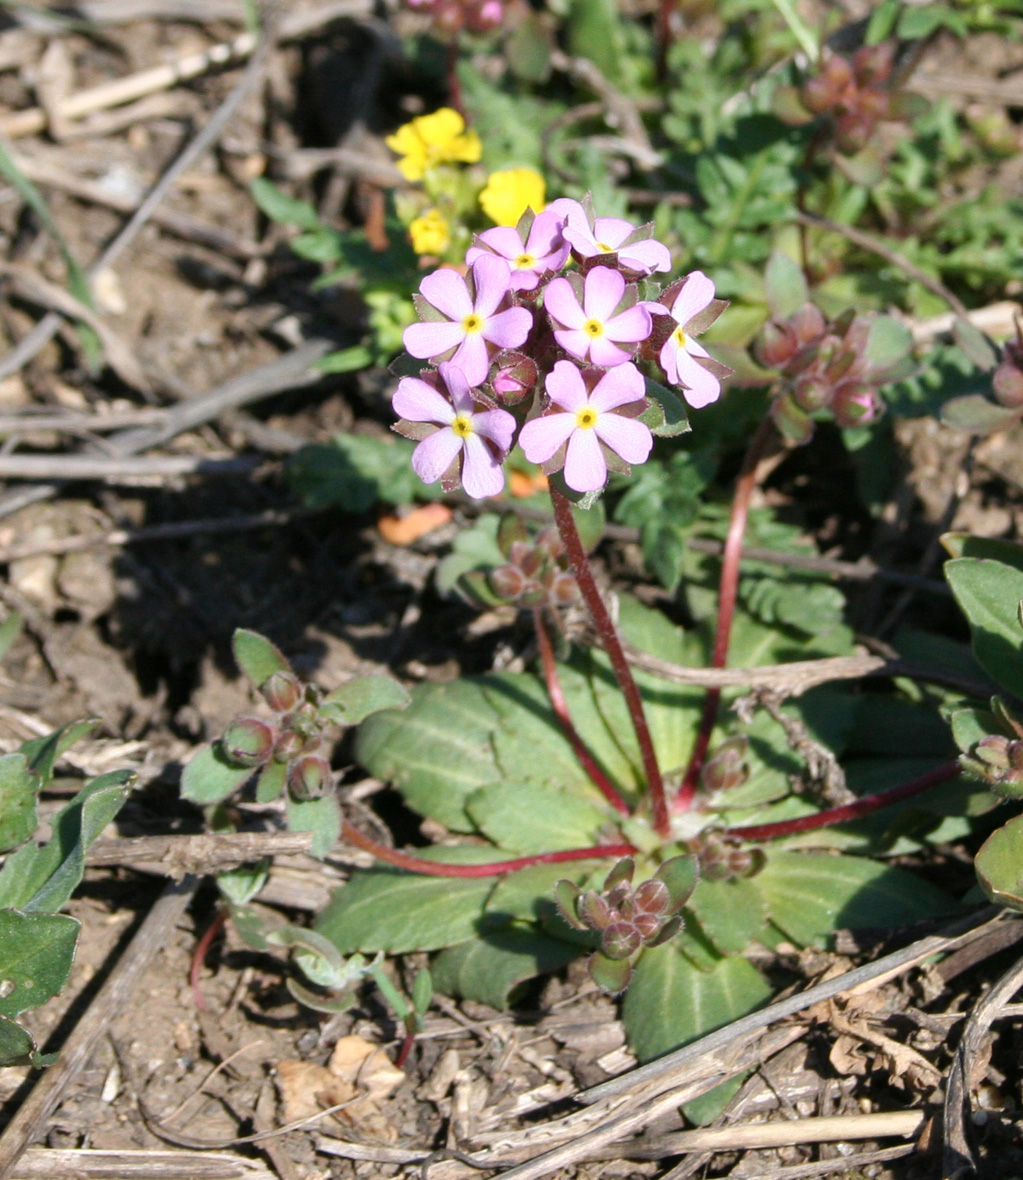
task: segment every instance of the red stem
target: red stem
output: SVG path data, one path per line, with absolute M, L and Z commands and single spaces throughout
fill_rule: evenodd
M 752 826 L 726 829 L 723 835 L 750 841 L 761 841 L 818 829 L 850 821 L 919 794 L 960 774 L 959 764 L 953 761 L 903 784 L 854 801 L 850 803 L 796 819 Z
M 402 1044 L 395 1062 L 395 1067 L 401 1069 L 404 1065 L 408 1057 L 415 1040 L 416 1033 L 412 1031 L 407 1031 L 403 1039 Z
M 200 988 L 200 975 L 207 954 L 213 941 L 224 927 L 228 916 L 227 908 L 221 908 L 217 912 L 195 947 L 192 958 L 189 976 L 189 981 L 197 1009 L 205 1012 L 206 1008 L 205 1001 Z
M 626 816 L 630 814 L 628 806 L 615 787 L 600 768 L 594 757 L 584 743 L 573 724 L 558 673 L 553 647 L 539 608 L 533 608 L 533 618 L 548 695 L 554 712 L 583 769 L 611 805 L 620 813 Z
M 722 668 L 726 665 L 737 596 L 740 562 L 752 495 L 757 481 L 757 469 L 774 431 L 773 422 L 765 417 L 749 444 L 736 486 L 723 553 L 720 578 L 718 614 L 711 667 Z M 687 811 L 691 806 L 707 754 L 720 705 L 721 688 L 712 687 L 707 690 L 697 736 L 683 782 L 673 802 L 673 811 Z
M 433 861 L 410 855 L 382 845 L 361 833 L 349 822 L 343 820 L 341 834 L 346 841 L 372 854 L 379 860 L 420 874 L 445 877 L 476 878 L 501 875 L 540 864 L 568 863 L 580 860 L 630 856 L 637 850 L 630 844 L 609 844 L 530 855 L 512 859 L 478 864 L 453 864 Z
M 579 586 L 626 703 L 635 731 L 652 802 L 654 827 L 659 835 L 669 839 L 671 831 L 664 786 L 641 698 L 616 629 L 598 588 L 575 522 L 570 500 L 552 486 L 550 490 L 556 524 L 566 547 Z

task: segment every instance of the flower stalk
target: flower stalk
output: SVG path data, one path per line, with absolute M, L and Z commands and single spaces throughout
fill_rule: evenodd
M 671 831 L 664 785 L 638 687 L 633 676 L 616 628 L 597 586 L 573 516 L 571 500 L 552 486 L 550 491 L 554 512 L 555 522 L 566 547 L 579 587 L 621 690 L 634 727 L 652 804 L 654 828 L 664 838 L 670 837 Z

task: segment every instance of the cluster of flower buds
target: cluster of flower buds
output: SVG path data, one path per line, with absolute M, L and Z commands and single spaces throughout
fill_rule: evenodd
M 875 388 L 877 376 L 865 355 L 871 321 L 848 310 L 829 324 L 815 304 L 806 303 L 787 319 L 772 318 L 765 326 L 755 347 L 756 358 L 764 365 L 779 371 L 779 390 L 772 411 L 777 426 L 785 436 L 801 444 L 812 436 L 814 422 L 830 417 L 841 427 L 867 425 L 882 413 L 883 407 Z
M 996 697 L 992 699 L 992 710 L 995 720 L 1003 732 L 998 734 L 988 734 L 975 743 L 958 759 L 963 771 L 972 777 L 987 782 L 1000 794 L 1014 798 L 1023 796 L 1023 725 L 1009 710 L 1002 700 Z
M 410 9 L 431 17 L 439 31 L 451 35 L 465 29 L 474 32 L 486 32 L 500 26 L 504 14 L 502 0 L 407 0 Z
M 446 491 L 461 485 L 474 499 L 498 495 L 504 488 L 503 462 L 514 442 L 549 475 L 563 470 L 566 486 L 581 494 L 603 489 L 610 470 L 623 471 L 648 459 L 652 446 L 651 428 L 663 424 L 663 412 L 647 398 L 647 383 L 635 361 L 657 361 L 668 381 L 680 387 L 688 403 L 697 408 L 718 399 L 726 368 L 713 360 L 695 338 L 724 308 L 707 276 L 697 271 L 669 287 L 657 300 L 641 298 L 638 283 L 656 273 L 670 270 L 670 253 L 646 228 L 619 219 L 595 217 L 589 203 L 560 198 L 536 215 L 529 209 L 516 226 L 498 226 L 479 234 L 466 255 L 467 275 L 445 267 L 424 277 L 415 303 L 422 322 L 407 327 L 402 340 L 409 355 L 437 366 L 400 380 L 392 405 L 401 418 L 394 429 L 418 442 L 411 464 L 426 484 L 440 480 Z
M 736 736 L 727 739 L 719 745 L 703 765 L 700 774 L 700 784 L 703 791 L 711 795 L 741 786 L 748 780 L 750 772 L 746 759 L 748 748 L 748 740 L 742 736 Z
M 803 106 L 814 115 L 829 115 L 833 119 L 836 145 L 840 151 L 851 154 L 863 148 L 872 137 L 879 122 L 893 117 L 891 86 L 895 56 L 895 46 L 892 41 L 871 46 L 864 46 L 850 58 L 834 53 L 825 59 L 816 75 L 805 82 L 798 93 Z
M 623 858 L 609 872 L 602 891 L 583 891 L 569 880 L 559 881 L 554 890 L 559 911 L 566 922 L 576 930 L 588 930 L 599 935 L 600 943 L 589 964 L 590 973 L 599 986 L 609 994 L 618 994 L 628 986 L 634 964 L 643 948 L 664 943 L 681 931 L 683 920 L 680 911 L 695 889 L 699 876 L 696 860 L 690 856 L 678 856 L 663 862 L 653 876 L 634 887 L 632 883 L 636 867 L 632 857 Z
M 218 742 L 220 751 L 226 761 L 238 767 L 272 769 L 267 779 L 283 777 L 290 795 L 299 801 L 322 797 L 333 790 L 333 776 L 329 762 L 323 753 L 326 720 L 320 716 L 316 691 L 312 686 L 304 686 L 292 672 L 276 671 L 260 687 L 260 693 L 276 716 L 272 722 L 255 717 L 238 717 L 228 725 Z
M 509 513 L 502 518 L 498 531 L 498 544 L 507 559 L 506 563 L 491 570 L 485 576 L 490 589 L 499 599 L 525 609 L 547 606 L 552 608 L 570 606 L 579 599 L 578 583 L 569 571 L 570 565 L 564 543 L 555 527 L 549 525 L 532 538 L 520 516 Z
M 755 876 L 763 867 L 767 859 L 762 849 L 745 845 L 738 839 L 712 830 L 703 833 L 690 847 L 698 861 L 701 875 L 714 880 L 724 880 Z

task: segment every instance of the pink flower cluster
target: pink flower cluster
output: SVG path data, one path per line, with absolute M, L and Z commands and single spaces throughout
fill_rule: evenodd
M 528 211 L 516 228 L 498 227 L 479 234 L 466 256 L 467 274 L 444 268 L 425 276 L 415 301 L 421 321 L 407 328 L 402 338 L 409 355 L 437 366 L 400 381 L 392 403 L 401 418 L 394 429 L 419 442 L 411 462 L 425 483 L 440 480 L 447 491 L 460 485 L 475 498 L 498 495 L 504 488 L 503 462 L 516 437 L 527 458 L 551 474 L 563 469 L 565 484 L 579 493 L 598 491 L 606 484 L 609 470 L 622 471 L 647 459 L 653 446 L 646 381 L 636 362 L 658 362 L 666 381 L 679 387 L 691 407 L 702 407 L 718 399 L 727 369 L 712 359 L 695 338 L 724 308 L 707 276 L 697 270 L 669 287 L 655 300 L 640 298 L 638 280 L 650 288 L 652 274 L 670 270 L 670 253 L 649 231 L 619 218 L 595 218 L 587 204 L 560 198 L 538 215 Z
M 464 27 L 474 32 L 486 32 L 499 26 L 504 16 L 502 0 L 408 0 L 408 7 L 432 17 L 440 30 L 453 35 Z

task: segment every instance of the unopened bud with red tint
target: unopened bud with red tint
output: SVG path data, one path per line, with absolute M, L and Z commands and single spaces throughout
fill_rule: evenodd
M 288 788 L 296 800 L 307 800 L 321 797 L 333 788 L 333 779 L 329 762 L 321 755 L 307 754 L 301 756 L 292 763 L 288 772 Z
M 637 951 L 642 944 L 643 940 L 639 931 L 632 922 L 622 920 L 610 923 L 603 933 L 601 941 L 601 951 L 610 958 L 615 960 L 626 959 Z
M 746 762 L 748 743 L 743 736 L 726 739 L 715 751 L 705 764 L 700 775 L 700 782 L 703 789 L 712 793 L 736 788 L 743 785 L 749 777 L 749 768 Z
M 772 320 L 765 324 L 755 345 L 755 354 L 758 361 L 769 368 L 782 368 L 796 352 L 799 346 L 799 341 L 792 327 L 784 322 Z
M 872 86 L 886 83 L 890 80 L 894 66 L 896 46 L 894 42 L 888 41 L 869 46 L 865 46 L 858 50 L 852 60 L 852 67 L 857 83 L 861 86 Z
M 813 434 L 814 424 L 809 415 L 799 407 L 790 394 L 786 394 L 776 400 L 772 405 L 771 412 L 775 424 L 784 437 L 797 444 L 807 442 Z
M 272 754 L 277 737 L 276 731 L 271 725 L 257 718 L 238 718 L 229 725 L 220 739 L 220 746 L 225 757 L 234 764 L 245 767 L 256 767 L 266 762 Z
M 995 397 L 1000 404 L 1008 408 L 1017 408 L 1023 406 L 1023 348 L 1018 342 L 1009 342 L 1005 348 L 1002 361 L 995 370 L 991 380 Z
M 571 575 L 564 573 L 559 573 L 552 578 L 548 587 L 551 600 L 555 604 L 561 606 L 568 606 L 578 601 L 581 595 L 580 589 L 577 580 Z
M 823 313 L 816 305 L 808 302 L 804 304 L 794 312 L 787 322 L 801 346 L 818 340 L 824 335 L 827 326 Z
M 260 687 L 260 692 L 271 708 L 277 713 L 288 713 L 298 706 L 303 698 L 302 684 L 292 672 L 279 671 L 272 674 Z
M 832 400 L 832 409 L 837 425 L 844 428 L 866 425 L 875 419 L 880 414 L 880 404 L 874 391 L 866 385 L 856 384 L 844 384 L 837 389 Z
M 830 384 L 821 378 L 813 376 L 806 376 L 798 380 L 793 387 L 792 396 L 797 405 L 808 414 L 816 413 L 828 407 L 832 397 L 832 388 Z
M 523 357 L 514 362 L 498 367 L 491 380 L 491 387 L 494 395 L 502 405 L 510 406 L 517 404 L 533 391 L 538 379 L 538 368 L 533 360 Z
M 606 900 L 600 895 L 590 890 L 582 894 L 577 903 L 577 913 L 579 918 L 588 928 L 598 931 L 604 930 L 612 919 L 612 912 Z
M 637 910 L 654 916 L 664 915 L 667 911 L 670 903 L 670 897 L 668 889 L 664 882 L 655 878 L 650 878 L 637 887 L 634 896 L 634 903 Z
M 307 736 L 292 729 L 287 729 L 278 737 L 273 753 L 274 759 L 279 762 L 288 762 L 305 751 L 309 740 Z
M 800 96 L 805 107 L 815 114 L 821 114 L 839 105 L 854 81 L 853 68 L 846 59 L 838 55 L 833 55 L 825 61 L 818 74 L 806 82 L 801 89 Z
M 510 602 L 516 601 L 526 588 L 527 580 L 523 572 L 517 565 L 507 564 L 495 568 L 488 572 L 488 580 L 491 588 L 497 596 Z

